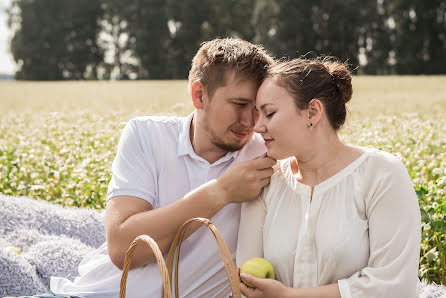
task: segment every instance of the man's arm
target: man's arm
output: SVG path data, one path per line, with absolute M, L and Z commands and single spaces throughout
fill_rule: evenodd
M 109 255 L 113 263 L 122 270 L 127 249 L 135 238 L 142 234 L 147 234 L 155 240 L 163 254 L 167 253 L 177 231 L 186 220 L 197 217 L 211 218 L 226 205 L 230 203 L 240 203 L 254 199 L 259 195 L 263 187 L 269 184 L 270 177 L 273 173 L 272 167 L 277 161 L 267 157 L 263 157 L 237 164 L 217 179 L 213 180 L 190 192 L 183 197 L 168 205 L 153 210 L 151 204 L 141 198 L 126 196 L 117 196 L 108 201 L 106 209 L 106 230 Z M 152 251 L 145 248 L 138 247 L 135 251 L 132 261 L 132 269 L 155 261 L 155 257 Z M 200 225 L 196 225 L 187 236 L 194 232 Z

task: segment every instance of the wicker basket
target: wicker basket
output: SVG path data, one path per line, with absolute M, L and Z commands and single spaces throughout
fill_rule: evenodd
M 152 238 L 147 235 L 141 235 L 136 238 L 132 243 L 126 253 L 124 265 L 121 279 L 120 292 L 120 298 L 126 298 L 126 283 L 130 266 L 134 251 L 139 244 L 146 243 L 150 246 L 154 253 L 157 260 L 159 269 L 162 276 L 163 284 L 163 298 L 172 298 L 170 275 L 168 271 L 162 254 L 156 242 Z
M 193 218 L 184 223 L 178 231 L 174 240 L 171 245 L 167 259 L 167 266 L 170 278 L 172 278 L 173 270 L 173 266 L 175 263 L 175 279 L 169 279 L 174 281 L 175 297 L 179 298 L 178 283 L 178 268 L 181 244 L 188 229 L 193 222 L 198 222 L 208 227 L 212 234 L 216 242 L 224 263 L 231 288 L 232 297 L 237 298 L 241 298 L 239 283 L 236 273 L 235 266 L 228 248 L 223 238 L 220 233 L 210 220 L 203 218 Z M 168 297 L 164 295 L 169 293 L 163 289 L 163 297 Z M 175 261 L 173 260 L 176 255 Z
M 126 253 L 124 266 L 121 279 L 120 298 L 125 298 L 126 292 L 126 283 L 132 257 L 137 245 L 143 243 L 148 243 L 155 254 L 162 277 L 163 282 L 162 293 L 162 298 L 172 298 L 172 292 L 171 283 L 173 271 L 173 266 L 175 263 L 175 276 L 173 280 L 175 285 L 175 297 L 179 298 L 178 283 L 178 267 L 180 255 L 180 249 L 186 233 L 188 229 L 193 222 L 197 222 L 207 226 L 212 233 L 221 255 L 225 266 L 231 289 L 232 297 L 237 298 L 241 298 L 239 283 L 236 273 L 235 266 L 228 248 L 223 238 L 220 233 L 210 220 L 203 218 L 193 218 L 184 223 L 178 231 L 170 247 L 167 259 L 167 266 L 159 248 L 155 241 L 147 235 L 138 236 L 133 242 Z

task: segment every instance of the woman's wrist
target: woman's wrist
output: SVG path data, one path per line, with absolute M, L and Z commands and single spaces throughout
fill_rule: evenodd
M 278 296 L 286 298 L 290 298 L 305 297 L 301 295 L 301 289 L 297 288 L 290 287 L 284 286 L 282 293 L 281 292 Z

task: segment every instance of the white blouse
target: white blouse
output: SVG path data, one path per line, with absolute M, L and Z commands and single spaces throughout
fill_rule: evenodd
M 307 288 L 337 283 L 342 297 L 416 297 L 421 233 L 421 219 L 417 196 L 405 166 L 394 155 L 372 148 L 362 148 L 366 151 L 357 159 L 338 173 L 314 187 L 312 200 L 310 202 L 312 187 L 297 182 L 290 167 L 290 159 L 279 161 L 269 186 L 265 188 L 259 199 L 243 204 L 240 225 L 236 260 L 238 267 L 246 260 L 254 256 L 263 257 L 272 263 L 276 273 L 276 279 L 287 286 L 297 288 Z

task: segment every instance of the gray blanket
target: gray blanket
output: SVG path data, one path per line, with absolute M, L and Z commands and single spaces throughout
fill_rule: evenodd
M 68 208 L 42 201 L 24 197 L 7 197 L 0 194 L 0 297 L 9 296 L 33 295 L 49 291 L 49 282 L 50 276 L 59 276 L 74 279 L 77 275 L 78 264 L 87 253 L 98 247 L 105 241 L 104 212 L 89 209 L 73 208 Z M 21 251 L 19 255 L 15 248 Z
M 59 276 L 74 279 L 77 275 L 78 265 L 85 254 L 98 247 L 105 241 L 104 213 L 89 209 L 67 208 L 45 202 L 24 197 L 5 197 L 0 194 L 0 297 L 7 296 L 13 296 L 32 295 L 49 291 L 49 276 Z M 446 298 L 446 287 L 432 284 L 419 283 L 418 294 L 419 298 L 433 298 L 439 297 Z M 17 254 L 12 247 L 18 248 L 22 254 Z

